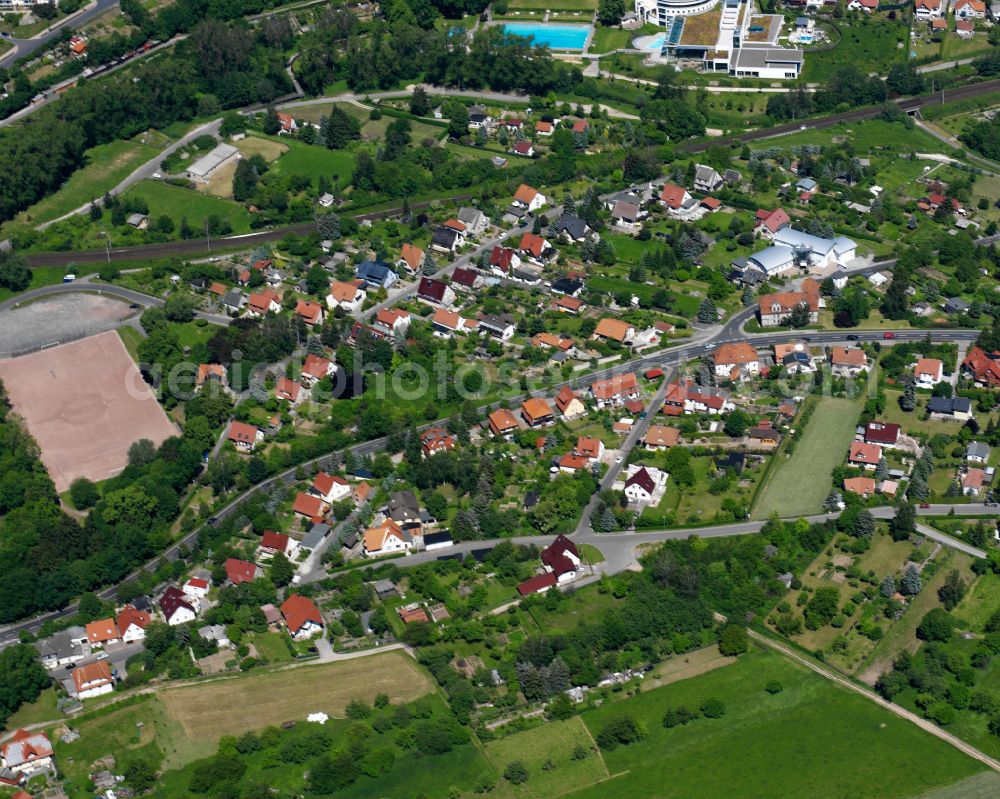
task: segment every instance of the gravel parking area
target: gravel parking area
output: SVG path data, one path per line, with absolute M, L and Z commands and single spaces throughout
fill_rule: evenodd
M 63 343 L 117 328 L 121 322 L 140 312 L 130 309 L 128 303 L 96 294 L 75 293 L 54 296 L 21 307 L 0 312 L 0 359 L 30 352 L 58 343 Z

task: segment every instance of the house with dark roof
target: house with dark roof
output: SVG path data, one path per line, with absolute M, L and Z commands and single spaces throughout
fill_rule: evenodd
M 450 307 L 455 301 L 456 296 L 454 290 L 447 284 L 440 280 L 426 277 L 419 282 L 417 293 L 418 298 L 424 301 L 446 307 Z
M 900 435 L 901 430 L 900 425 L 893 423 L 888 423 L 876 420 L 868 423 L 865 428 L 864 433 L 864 442 L 871 444 L 877 444 L 884 447 L 893 447 L 897 445 Z
M 592 234 L 590 226 L 581 218 L 573 214 L 564 213 L 550 227 L 551 232 L 569 243 L 574 242 L 582 242 Z
M 464 236 L 462 232 L 450 227 L 444 226 L 440 226 L 435 228 L 432 234 L 431 245 L 431 249 L 444 253 L 455 253 L 464 243 Z
M 389 288 L 398 280 L 398 276 L 388 264 L 378 261 L 365 260 L 356 267 L 356 277 L 363 281 L 365 285 L 375 288 Z
M 656 486 L 656 482 L 645 467 L 642 467 L 625 481 L 624 493 L 630 502 L 636 503 L 651 502 Z
M 963 397 L 931 397 L 927 404 L 927 409 L 932 417 L 953 419 L 964 421 L 974 417 L 970 399 Z
M 174 626 L 183 624 L 193 620 L 197 617 L 197 602 L 175 586 L 169 586 L 164 593 L 159 602 L 159 606 L 167 625 Z
M 452 272 L 451 279 L 451 285 L 456 289 L 471 291 L 478 289 L 483 284 L 483 278 L 480 273 L 472 269 L 459 267 Z
M 578 278 L 562 277 L 552 282 L 551 288 L 552 292 L 577 298 L 584 287 L 583 281 Z
M 577 548 L 573 542 L 561 533 L 549 546 L 542 550 L 541 559 L 546 572 L 555 575 L 558 584 L 567 583 L 576 578 L 581 566 L 581 560 Z

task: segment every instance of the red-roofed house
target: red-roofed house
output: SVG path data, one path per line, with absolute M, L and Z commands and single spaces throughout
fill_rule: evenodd
M 500 408 L 490 413 L 488 417 L 488 425 L 490 430 L 494 436 L 506 437 L 517 431 L 519 427 L 516 419 L 510 411 L 504 408 Z
M 254 563 L 234 558 L 228 558 L 224 566 L 227 577 L 231 584 L 238 585 L 253 581 L 262 575 L 262 570 Z
M 440 280 L 425 277 L 421 279 L 418 287 L 417 296 L 426 302 L 437 304 L 446 307 L 450 307 L 454 302 L 456 298 L 454 290 L 447 284 Z
M 235 446 L 238 450 L 248 452 L 254 450 L 257 444 L 264 440 L 264 434 L 256 426 L 233 420 L 230 424 L 228 434 L 228 438 Z
M 183 624 L 194 620 L 197 616 L 198 602 L 188 596 L 176 586 L 168 586 L 158 603 L 167 625 L 174 626 Z
M 780 229 L 790 224 L 790 216 L 780 207 L 770 211 L 761 209 L 757 211 L 755 217 L 756 221 L 754 229 L 754 234 L 770 241 Z
M 746 379 L 760 373 L 760 360 L 755 348 L 745 341 L 723 343 L 713 353 L 714 368 L 716 376 L 734 380 Z
M 117 616 L 116 624 L 121 640 L 125 643 L 131 643 L 145 639 L 145 630 L 151 621 L 151 617 L 148 612 L 139 610 L 130 605 L 126 605 Z
M 963 493 L 967 496 L 973 497 L 978 496 L 985 486 L 989 484 L 990 480 L 987 472 L 979 468 L 967 468 L 962 478 L 962 487 Z
M 399 309 L 380 309 L 376 315 L 373 327 L 388 334 L 397 335 L 403 335 L 409 327 L 411 319 L 411 315 L 407 311 Z
M 649 427 L 643 439 L 643 444 L 647 450 L 659 451 L 676 445 L 680 437 L 680 430 L 677 428 L 654 424 Z
M 278 313 L 281 309 L 280 296 L 272 290 L 268 289 L 262 292 L 250 294 L 247 303 L 247 316 L 258 317 L 263 316 L 269 312 Z
M 293 406 L 298 404 L 301 398 L 302 386 L 301 384 L 286 377 L 282 377 L 277 382 L 275 386 L 275 396 L 278 400 L 290 402 Z
M 324 624 L 321 612 L 311 599 L 297 594 L 292 594 L 279 606 L 287 628 L 293 639 L 297 641 L 304 640 L 323 630 Z
M 294 131 L 298 129 L 298 125 L 293 117 L 285 113 L 277 112 L 276 115 L 280 124 L 279 135 L 289 135 Z
M 322 379 L 334 373 L 336 368 L 333 362 L 329 359 L 312 354 L 308 354 L 303 364 L 300 377 L 303 383 L 310 386 Z
M 521 260 L 516 251 L 512 248 L 504 247 L 497 245 L 492 248 L 489 262 L 491 271 L 500 275 L 505 276 L 509 275 L 512 269 L 516 269 L 521 264 Z
M 979 19 L 984 19 L 986 15 L 986 6 L 984 0 L 956 0 L 953 7 L 956 19 L 964 20 Z
M 918 387 L 932 387 L 944 379 L 943 370 L 943 363 L 940 359 L 932 358 L 921 358 L 917 360 L 914 370 L 914 374 Z
M 844 479 L 843 486 L 846 491 L 853 493 L 864 498 L 868 498 L 874 495 L 876 490 L 875 479 L 867 477 L 853 477 Z
M 410 243 L 403 243 L 401 250 L 400 257 L 397 262 L 397 267 L 411 274 L 416 274 L 422 267 L 425 255 L 423 250 Z
M 528 256 L 534 261 L 539 262 L 543 260 L 543 254 L 552 249 L 550 244 L 540 235 L 529 232 L 525 232 L 522 236 L 519 246 L 519 251 L 524 255 Z
M 309 489 L 309 493 L 319 498 L 326 504 L 332 504 L 345 499 L 351 492 L 350 484 L 343 478 L 338 475 L 331 475 L 322 471 L 315 476 Z
M 851 465 L 862 467 L 867 470 L 873 470 L 877 467 L 882 455 L 882 450 L 881 446 L 861 441 L 853 441 L 850 447 L 848 460 Z
M 924 21 L 942 17 L 945 9 L 945 0 L 915 0 L 914 7 L 914 13 L 916 18 Z
M 530 398 L 522 403 L 520 411 L 522 418 L 529 427 L 540 427 L 552 424 L 554 420 L 553 410 L 544 399 L 535 397 L 536 398 Z
M 299 542 L 289 537 L 288 535 L 268 530 L 263 532 L 258 549 L 258 555 L 264 558 L 268 558 L 272 557 L 279 552 L 290 559 L 294 557 L 299 548 Z
M 88 642 L 92 647 L 118 643 L 120 642 L 120 635 L 116 625 L 114 619 L 108 618 L 88 623 L 85 628 Z
M 295 313 L 309 325 L 321 325 L 324 320 L 324 310 L 322 304 L 309 300 L 305 300 L 299 299 L 296 304 Z
M 46 734 L 40 731 L 30 732 L 19 728 L 10 739 L 0 746 L 0 761 L 5 767 L 18 774 L 29 774 L 37 770 L 49 768 L 53 762 L 53 749 L 50 741 Z
M 183 591 L 186 595 L 199 599 L 207 597 L 211 584 L 208 579 L 196 577 L 190 577 L 181 587 Z
M 562 415 L 568 419 L 573 419 L 586 413 L 586 407 L 582 401 L 569 386 L 563 386 L 555 396 L 555 402 L 556 406 Z
M 421 432 L 419 437 L 421 442 L 423 457 L 431 457 L 436 454 L 450 451 L 454 449 L 455 445 L 454 439 L 443 427 L 432 427 Z
M 884 447 L 894 447 L 898 442 L 901 430 L 900 425 L 893 423 L 887 423 L 879 421 L 871 421 L 866 426 L 864 437 L 865 442 L 870 443 L 878 444 Z
M 555 575 L 549 571 L 544 573 L 534 576 L 518 585 L 517 589 L 521 596 L 525 596 L 544 593 L 551 588 L 556 586 L 558 581 Z
M 561 584 L 571 581 L 576 578 L 581 562 L 577 548 L 568 538 L 560 534 L 556 538 L 551 545 L 542 550 L 541 559 L 546 572 L 553 574 L 557 577 L 557 583 Z
M 851 2 L 846 5 L 849 10 L 860 10 L 869 14 L 878 9 L 879 0 L 851 0 Z
M 665 206 L 670 213 L 677 214 L 682 211 L 691 199 L 690 194 L 682 187 L 669 183 L 664 185 L 659 197 L 661 204 Z
M 853 377 L 868 369 L 868 361 L 866 353 L 857 347 L 832 346 L 831 351 L 831 370 L 833 375 L 841 377 Z
M 101 660 L 77 667 L 73 672 L 73 681 L 76 697 L 81 700 L 91 698 L 109 693 L 114 690 L 114 681 L 107 660 Z
M 292 509 L 295 514 L 308 520 L 322 519 L 326 507 L 320 498 L 309 493 L 301 492 L 297 495 L 293 504 Z
M 532 143 L 527 140 L 522 140 L 515 142 L 510 151 L 514 154 L 524 157 L 532 158 L 534 154 L 534 149 Z
M 598 462 L 604 456 L 605 448 L 603 441 L 599 438 L 583 436 L 579 436 L 575 446 L 573 450 L 573 454 L 586 459 L 589 464 Z
M 609 404 L 620 404 L 640 396 L 640 389 L 635 374 L 631 372 L 625 374 L 617 375 L 604 380 L 597 381 L 591 385 L 590 391 L 599 409 Z
M 515 192 L 513 201 L 515 205 L 519 205 L 530 212 L 538 209 L 546 204 L 546 196 L 535 189 L 525 184 L 521 184 Z
M 974 381 L 977 385 L 991 387 L 1000 386 L 1000 350 L 989 353 L 977 346 L 969 351 L 962 363 L 962 372 Z

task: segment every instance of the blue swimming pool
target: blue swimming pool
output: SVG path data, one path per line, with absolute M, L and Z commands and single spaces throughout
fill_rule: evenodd
M 533 23 L 504 23 L 503 28 L 506 33 L 533 38 L 536 45 L 546 45 L 555 50 L 582 50 L 591 31 L 591 25 L 572 25 Z

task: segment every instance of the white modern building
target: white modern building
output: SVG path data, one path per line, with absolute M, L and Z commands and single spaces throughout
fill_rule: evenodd
M 775 233 L 772 246 L 751 255 L 747 258 L 747 267 L 761 271 L 769 277 L 789 273 L 797 269 L 807 270 L 812 269 L 821 270 L 833 267 L 845 268 L 856 256 L 857 243 L 845 237 L 827 239 L 812 235 L 787 226 Z

